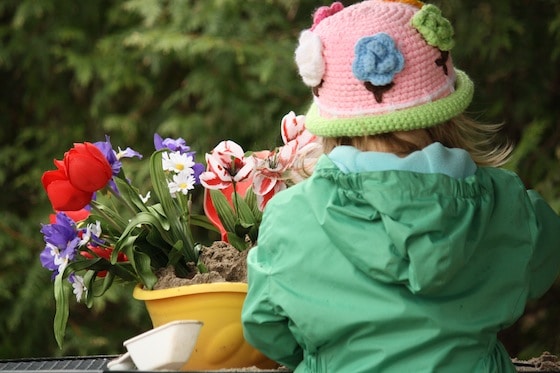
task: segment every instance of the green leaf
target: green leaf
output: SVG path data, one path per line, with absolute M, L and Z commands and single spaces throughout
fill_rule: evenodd
M 161 204 L 158 203 L 151 206 L 148 206 L 148 211 L 154 215 L 160 218 L 159 220 L 162 226 L 165 230 L 169 230 L 170 229 L 170 225 L 161 205 Z
M 163 248 L 170 246 L 172 245 L 163 239 L 162 236 L 157 229 L 146 229 L 147 233 L 145 238 L 148 243 L 154 247 Z
M 168 255 L 168 264 L 174 266 L 176 265 L 183 256 L 183 251 L 182 253 L 183 246 L 183 242 L 181 241 L 177 241 L 172 247 Z
M 227 231 L 234 232 L 235 226 L 237 220 L 233 209 L 221 191 L 217 190 L 210 190 L 210 194 L 212 201 L 217 213 L 220 220 Z
M 67 293 L 63 282 L 64 278 L 64 273 L 60 273 L 55 277 L 54 286 L 54 294 L 56 309 L 53 326 L 54 330 L 55 338 L 59 347 L 62 348 L 64 338 L 69 314 L 69 309 Z
M 137 250 L 133 250 L 133 264 L 141 280 L 142 284 L 146 286 L 148 289 L 152 289 L 156 282 L 157 282 L 157 278 L 153 272 L 151 266 L 151 260 L 149 256 L 142 252 Z
M 257 242 L 258 238 L 258 234 L 260 225 L 260 222 L 258 222 L 258 223 L 252 226 L 248 234 L 248 235 L 250 239 L 253 244 Z
M 88 270 L 83 277 L 84 284 L 85 286 L 88 290 L 86 294 L 85 295 L 85 303 L 88 308 L 91 308 L 93 304 L 94 292 L 93 290 L 95 277 L 96 272 L 92 270 Z
M 135 188 L 128 182 L 119 177 L 115 177 L 114 180 L 120 193 L 122 198 L 126 201 L 129 206 L 133 209 L 135 208 L 138 211 L 146 211 L 147 207 L 140 197 L 139 191 Z
M 220 232 L 219 231 L 213 223 L 211 223 L 207 216 L 198 214 L 195 214 L 190 216 L 190 222 L 192 225 L 200 227 L 204 229 L 216 232 Z
M 168 219 L 171 222 L 179 219 L 179 215 L 176 208 L 173 199 L 170 194 L 166 180 L 165 172 L 162 167 L 162 156 L 164 149 L 153 153 L 150 159 L 150 176 L 152 181 L 152 185 L 157 198 L 161 204 L 164 214 Z
M 110 288 L 113 283 L 115 276 L 115 275 L 112 271 L 108 271 L 107 274 L 103 280 L 101 289 L 97 292 L 95 296 L 101 296 Z M 119 276 L 119 277 L 123 278 L 120 276 Z
M 227 232 L 227 239 L 229 243 L 239 251 L 243 251 L 247 249 L 247 243 L 244 238 L 239 237 L 239 236 L 232 232 Z
M 235 229 L 235 233 L 238 237 L 243 238 L 245 238 L 247 234 L 248 235 L 254 224 L 250 224 L 241 222 L 241 223 L 236 224 Z
M 235 201 L 237 205 L 237 209 L 239 218 L 243 223 L 249 224 L 253 224 L 257 222 L 256 218 L 252 211 L 250 207 L 242 197 L 237 193 L 233 193 L 232 197 Z
M 161 218 L 148 212 L 141 212 L 131 219 L 128 225 L 124 231 L 119 239 L 118 244 L 124 238 L 130 235 L 141 226 L 147 226 L 155 228 L 163 240 L 167 241 L 170 245 L 174 245 L 174 239 L 172 235 L 168 230 L 164 228 Z
M 108 205 L 104 205 L 100 199 L 96 201 L 91 201 L 92 211 L 89 220 L 93 221 L 98 220 L 104 222 L 111 227 L 114 231 L 122 231 L 127 225 L 128 221 L 123 217 L 121 213 L 113 209 Z
M 259 210 L 256 195 L 253 190 L 252 186 L 247 189 L 247 190 L 245 194 L 245 201 L 250 208 L 257 221 L 261 222 L 262 218 L 262 211 Z
M 153 153 L 150 159 L 150 175 L 154 192 L 160 203 L 164 214 L 169 222 L 169 228 L 173 243 L 167 240 L 172 246 L 176 241 L 182 241 L 185 246 L 184 250 L 187 261 L 197 262 L 197 256 L 194 250 L 194 244 L 189 227 L 185 218 L 188 214 L 186 207 L 182 207 L 179 202 L 175 200 L 170 194 L 166 180 L 166 176 L 162 166 L 162 153 L 167 151 L 163 149 Z

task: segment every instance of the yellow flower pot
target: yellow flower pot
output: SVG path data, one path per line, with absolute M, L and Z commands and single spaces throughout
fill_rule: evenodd
M 181 370 L 212 370 L 228 368 L 240 368 L 254 366 L 265 369 L 276 368 L 277 364 L 266 357 L 247 343 L 243 337 L 241 322 L 241 308 L 247 292 L 247 283 L 229 283 L 216 283 L 191 285 L 159 290 L 144 290 L 140 285 L 133 290 L 133 297 L 144 301 L 154 327 L 162 325 L 172 321 L 184 319 L 201 320 L 203 325 L 193 352 L 188 362 L 183 366 Z

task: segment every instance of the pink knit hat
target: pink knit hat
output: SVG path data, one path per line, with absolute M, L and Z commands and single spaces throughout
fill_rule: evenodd
M 306 117 L 306 127 L 314 134 L 327 137 L 358 136 L 430 127 L 444 122 L 464 111 L 472 99 L 473 84 L 465 73 L 454 68 L 449 52 L 454 44 L 452 26 L 436 6 L 425 4 L 416 0 L 367 0 L 346 8 L 337 1 L 329 7 L 321 7 L 314 14 L 313 26 L 301 33 L 295 56 L 299 71 L 304 83 L 313 88 L 314 101 Z

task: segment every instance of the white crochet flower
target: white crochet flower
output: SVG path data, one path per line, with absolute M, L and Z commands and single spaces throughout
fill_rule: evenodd
M 311 87 L 316 87 L 321 83 L 325 70 L 325 63 L 322 52 L 323 48 L 322 42 L 318 35 L 309 30 L 305 30 L 300 34 L 298 46 L 295 52 L 295 60 L 299 70 L 299 72 L 305 84 Z

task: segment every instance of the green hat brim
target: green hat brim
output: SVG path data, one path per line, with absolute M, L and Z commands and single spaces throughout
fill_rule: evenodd
M 305 126 L 313 134 L 324 137 L 363 136 L 390 132 L 411 130 L 425 128 L 443 123 L 465 111 L 472 99 L 474 91 L 474 84 L 464 71 L 455 69 L 456 75 L 455 91 L 443 98 L 416 106 L 382 114 L 375 114 L 367 116 L 338 118 L 325 118 L 320 116 L 317 105 L 313 103 L 306 115 Z

